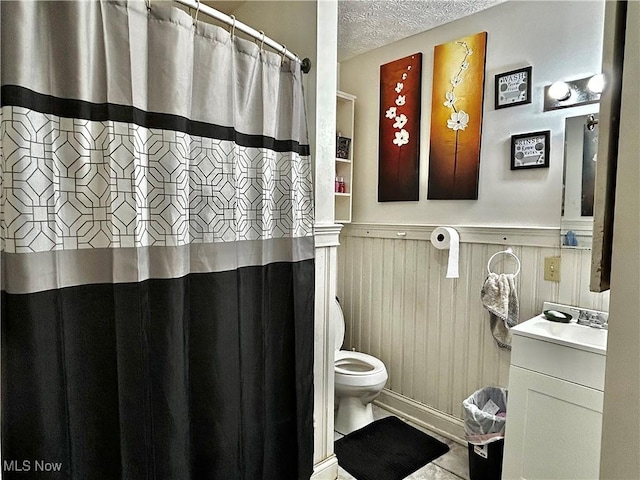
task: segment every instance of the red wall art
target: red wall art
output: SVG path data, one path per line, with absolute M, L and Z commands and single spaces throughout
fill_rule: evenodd
M 378 202 L 403 201 L 419 201 L 419 148 L 421 96 L 422 53 L 417 53 L 393 62 L 380 66 L 380 98 Z
M 483 32 L 434 47 L 434 61 L 428 184 L 428 199 L 477 199 L 484 90 L 485 57 L 487 33 Z

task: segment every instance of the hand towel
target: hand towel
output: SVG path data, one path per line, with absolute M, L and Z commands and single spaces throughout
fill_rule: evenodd
M 515 284 L 515 275 L 511 274 L 502 274 L 490 273 L 485 281 L 481 290 L 481 299 L 484 307 L 489 311 L 491 332 L 499 347 L 511 350 L 511 333 L 508 329 L 518 324 L 519 318 L 519 304 Z

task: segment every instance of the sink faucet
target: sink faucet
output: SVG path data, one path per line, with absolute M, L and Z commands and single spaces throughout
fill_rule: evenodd
M 583 325 L 601 329 L 608 329 L 608 320 L 607 316 L 599 312 L 592 311 L 586 310 L 580 310 L 577 322 L 579 325 Z

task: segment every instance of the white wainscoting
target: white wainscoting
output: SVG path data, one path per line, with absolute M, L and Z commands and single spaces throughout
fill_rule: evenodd
M 353 349 L 374 355 L 384 361 L 389 373 L 388 390 L 425 407 L 426 413 L 435 411 L 460 420 L 464 418 L 462 400 L 479 388 L 490 385 L 508 386 L 510 352 L 497 347 L 488 327 L 488 314 L 480 302 L 480 290 L 487 273 L 487 261 L 492 254 L 510 246 L 521 261 L 521 272 L 516 281 L 520 303 L 520 321 L 539 314 L 545 300 L 608 311 L 608 294 L 589 293 L 590 250 L 559 249 L 559 229 L 523 229 L 491 227 L 460 227 L 460 279 L 445 279 L 448 251 L 435 249 L 428 240 L 434 226 L 373 225 L 355 224 L 342 230 L 338 252 L 338 292 L 347 325 L 343 349 Z M 544 281 L 544 257 L 562 256 L 560 283 Z M 460 422 L 451 422 L 451 429 L 439 424 L 437 428 L 459 438 Z M 514 271 L 507 256 L 503 264 L 497 259 L 492 264 L 495 270 Z M 402 410 L 401 403 L 396 402 L 395 409 Z

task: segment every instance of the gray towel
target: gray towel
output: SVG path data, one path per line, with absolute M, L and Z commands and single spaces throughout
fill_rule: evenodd
M 496 341 L 499 347 L 511 350 L 511 333 L 508 329 L 518 324 L 519 316 L 519 304 L 515 284 L 515 276 L 512 274 L 500 274 L 490 273 L 485 281 L 481 291 L 481 298 L 483 305 L 490 313 L 490 326 L 492 334 Z

